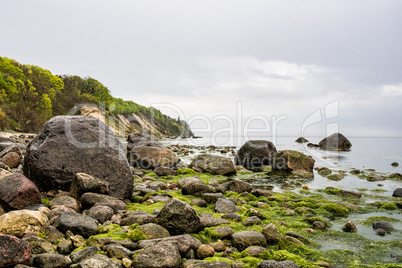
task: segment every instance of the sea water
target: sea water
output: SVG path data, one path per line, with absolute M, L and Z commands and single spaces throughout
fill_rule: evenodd
M 333 187 L 353 191 L 360 191 L 364 189 L 370 193 L 370 191 L 376 191 L 376 195 L 381 196 L 391 196 L 395 189 L 402 187 L 402 183 L 395 180 L 388 180 L 377 182 L 370 182 L 355 175 L 350 174 L 349 171 L 353 169 L 358 169 L 362 171 L 366 174 L 373 172 L 385 176 L 395 173 L 402 173 L 402 138 L 362 138 L 354 137 L 348 138 L 352 144 L 351 150 L 346 152 L 338 151 L 327 151 L 316 148 L 307 147 L 307 143 L 302 144 L 294 142 L 298 137 L 277 137 L 274 139 L 259 137 L 253 137 L 254 140 L 259 139 L 272 141 L 275 145 L 278 151 L 283 150 L 294 150 L 302 152 L 313 157 L 315 161 L 315 167 L 327 167 L 335 172 L 340 171 L 346 171 L 345 178 L 339 181 L 334 181 L 320 175 L 315 170 L 313 179 L 302 182 L 308 185 L 312 189 L 324 189 L 327 187 Z M 199 147 L 212 145 L 226 147 L 232 147 L 236 152 L 247 139 L 232 137 L 203 137 L 196 139 L 189 138 L 173 139 L 163 139 L 161 142 L 165 145 L 188 145 L 197 146 L 186 156 L 181 156 L 182 161 L 189 164 L 194 157 L 199 154 L 204 152 L 221 155 L 219 150 L 210 152 Z M 265 187 L 280 191 L 284 189 L 284 185 L 288 185 L 294 182 L 281 180 L 274 181 L 270 176 L 248 179 L 246 180 L 254 186 Z M 316 137 L 308 138 L 309 142 L 316 144 L 323 138 Z M 228 154 L 223 154 L 233 160 L 235 156 Z M 398 167 L 391 166 L 393 162 L 400 163 Z

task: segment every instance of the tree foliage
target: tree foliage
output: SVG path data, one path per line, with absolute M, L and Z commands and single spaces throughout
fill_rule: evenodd
M 151 107 L 147 108 L 132 101 L 126 101 L 120 98 L 114 98 L 107 87 L 97 80 L 93 78 L 89 77 L 82 78 L 78 76 L 67 75 L 55 76 L 50 71 L 34 65 L 23 65 L 14 60 L 3 57 L 0 57 L 0 130 L 9 129 L 26 132 L 36 132 L 40 130 L 44 123 L 53 116 L 68 114 L 79 104 L 91 104 L 102 105 L 108 114 L 113 115 L 123 114 L 128 117 L 132 114 L 135 114 L 141 118 L 151 121 L 155 124 L 155 128 L 163 135 L 179 135 L 192 136 L 191 130 L 185 121 L 173 119 L 163 114 L 158 110 Z

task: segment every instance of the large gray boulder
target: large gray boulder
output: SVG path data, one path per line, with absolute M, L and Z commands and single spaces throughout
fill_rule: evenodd
M 236 154 L 235 159 L 235 164 L 236 166 L 240 165 L 248 169 L 257 169 L 265 165 L 272 165 L 273 159 L 277 152 L 275 145 L 272 142 L 263 140 L 251 140 L 244 143 Z
M 133 177 L 126 156 L 125 150 L 123 145 L 119 139 L 107 125 L 98 119 L 87 116 L 56 116 L 48 121 L 41 130 L 28 147 L 24 162 L 23 170 L 25 175 L 35 183 L 41 191 L 55 190 L 58 189 L 68 191 L 75 175 L 81 172 L 91 175 L 101 180 L 109 183 L 110 189 L 110 195 L 123 199 L 131 197 L 133 190 Z
M 229 158 L 222 156 L 207 154 L 202 154 L 195 157 L 194 159 L 190 164 L 190 168 L 194 169 L 194 170 L 215 175 L 223 175 L 227 176 L 234 175 L 237 173 L 236 169 L 233 163 Z
M 340 151 L 349 151 L 351 146 L 352 146 L 351 142 L 343 135 L 340 133 L 335 133 L 325 138 L 319 142 L 319 146 L 320 148 L 325 150 Z

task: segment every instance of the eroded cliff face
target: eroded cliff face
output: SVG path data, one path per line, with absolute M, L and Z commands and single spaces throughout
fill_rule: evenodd
M 83 106 L 80 110 L 80 114 L 94 117 L 109 125 L 116 134 L 122 136 L 129 134 L 133 132 L 140 132 L 150 134 L 157 136 L 187 136 L 185 137 L 193 136 L 193 134 L 185 121 L 178 122 L 173 124 L 164 125 L 154 119 L 142 116 L 134 113 L 126 114 L 121 114 L 115 115 L 111 114 L 107 111 L 103 111 L 96 107 Z

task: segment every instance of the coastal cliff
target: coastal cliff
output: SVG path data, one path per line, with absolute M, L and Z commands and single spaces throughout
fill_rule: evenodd
M 38 132 L 47 120 L 57 115 L 76 114 L 89 115 L 98 118 L 107 124 L 119 135 L 127 135 L 134 131 L 161 136 L 180 136 L 191 137 L 193 134 L 187 123 L 183 120 L 173 118 L 163 114 L 157 109 L 140 105 L 134 102 L 113 97 L 109 89 L 96 79 L 89 77 L 82 78 L 74 75 L 53 75 L 50 71 L 34 65 L 24 65 L 12 59 L 0 57 L 0 130 L 12 130 L 20 132 Z

